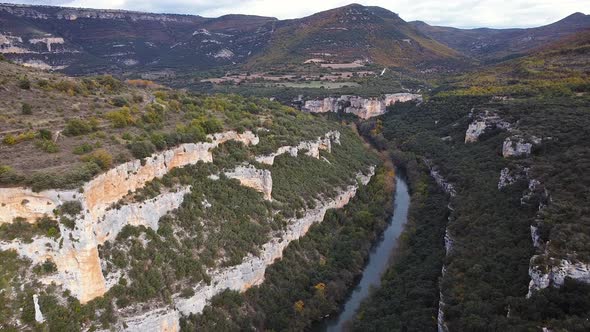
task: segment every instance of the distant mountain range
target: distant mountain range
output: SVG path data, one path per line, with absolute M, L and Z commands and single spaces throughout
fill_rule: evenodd
M 519 29 L 494 29 L 488 28 L 466 29 L 460 29 L 448 27 L 432 26 L 420 21 L 408 22 L 413 26 L 426 35 L 468 56 L 485 60 L 498 60 L 508 57 L 513 57 L 523 55 L 534 49 L 538 48 L 558 40 L 568 35 L 590 29 L 590 16 L 582 13 L 575 13 L 559 21 L 542 27 Z
M 378 7 L 368 7 L 355 4 L 322 12 L 300 19 L 284 20 L 268 17 L 241 15 L 228 15 L 217 18 L 207 18 L 189 15 L 159 14 L 114 10 L 103 10 L 5 4 L 0 4 L 0 52 L 13 61 L 36 67 L 61 70 L 69 74 L 87 74 L 101 72 L 176 70 L 206 70 L 223 66 L 266 67 L 307 62 L 342 63 L 375 63 L 386 66 L 400 66 L 413 69 L 423 69 L 435 66 L 453 66 L 478 60 L 490 61 L 517 56 L 573 33 L 590 28 L 590 16 L 577 13 L 553 24 L 532 29 L 461 29 L 431 26 L 422 22 L 407 22 L 391 11 Z

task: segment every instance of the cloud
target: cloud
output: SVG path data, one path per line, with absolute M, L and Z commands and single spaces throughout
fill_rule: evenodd
M 576 0 L 560 0 L 558 5 L 554 0 L 449 0 L 445 1 L 435 0 L 381 0 L 365 1 L 355 1 L 362 4 L 384 7 L 399 14 L 405 21 L 421 20 L 430 24 L 468 28 L 477 27 L 529 27 L 549 24 L 575 12 L 587 10 L 586 1 Z M 93 0 L 33 0 L 7 1 L 11 2 L 80 7 L 123 9 L 165 13 L 175 13 L 199 15 L 209 17 L 215 17 L 227 14 L 247 14 L 277 17 L 283 19 L 303 17 L 321 11 L 349 4 L 352 0 L 299 0 L 286 5 L 283 1 L 271 0 L 244 0 L 240 1 L 230 0 L 157 0 L 153 1 L 131 0 L 104 0 L 100 2 Z

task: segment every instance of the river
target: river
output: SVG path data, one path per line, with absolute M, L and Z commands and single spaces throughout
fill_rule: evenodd
M 370 253 L 368 262 L 363 272 L 362 278 L 354 289 L 344 305 L 343 309 L 337 317 L 330 317 L 315 327 L 314 330 L 321 331 L 336 332 L 343 331 L 358 310 L 362 301 L 368 296 L 371 288 L 380 286 L 382 273 L 387 269 L 392 252 L 397 244 L 399 236 L 406 222 L 410 200 L 407 184 L 404 178 L 396 172 L 396 185 L 394 203 L 394 212 L 389 224 L 379 241 L 374 245 Z

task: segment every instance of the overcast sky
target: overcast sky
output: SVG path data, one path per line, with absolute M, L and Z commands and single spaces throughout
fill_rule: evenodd
M 469 28 L 476 27 L 531 27 L 549 24 L 575 12 L 590 13 L 590 0 L 380 0 L 364 1 L 360 0 L 355 2 L 366 5 L 381 6 L 399 14 L 406 21 L 421 20 L 430 24 Z M 101 0 L 22 0 L 18 1 L 0 0 L 2 2 L 54 5 L 77 7 L 121 9 L 166 13 L 194 14 L 209 17 L 215 17 L 227 14 L 251 14 L 276 17 L 282 19 L 303 17 L 324 10 L 346 5 L 355 1 L 327 0 L 173 0 Z

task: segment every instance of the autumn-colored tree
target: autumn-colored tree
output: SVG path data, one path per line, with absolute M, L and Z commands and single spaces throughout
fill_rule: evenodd
M 304 309 L 305 304 L 304 303 L 302 300 L 299 300 L 294 303 L 294 310 L 298 313 L 302 313 Z

